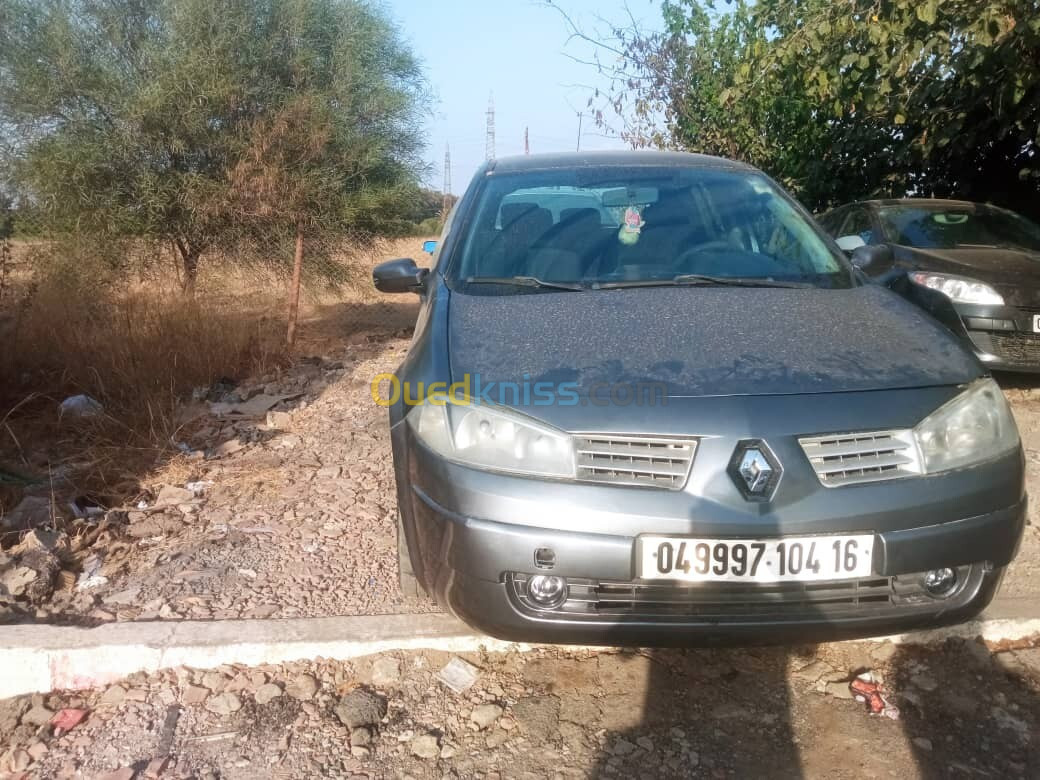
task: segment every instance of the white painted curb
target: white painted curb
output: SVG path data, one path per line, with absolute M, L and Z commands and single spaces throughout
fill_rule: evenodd
M 386 651 L 432 649 L 456 653 L 531 648 L 476 634 L 462 623 L 444 614 L 426 614 L 277 620 L 258 620 L 112 623 L 93 628 L 24 625 L 0 627 L 0 699 L 27 693 L 97 688 L 139 671 L 149 672 L 179 666 L 207 668 L 234 663 L 249 665 L 272 664 L 323 657 L 344 660 Z M 861 640 L 874 642 L 889 641 L 899 644 L 932 644 L 953 637 L 972 639 L 979 637 L 988 642 L 1017 641 L 1040 635 L 1040 605 L 1026 600 L 998 602 L 978 620 L 949 628 Z

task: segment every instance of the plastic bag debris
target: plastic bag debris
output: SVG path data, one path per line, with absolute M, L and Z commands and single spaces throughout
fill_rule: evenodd
M 477 668 L 458 657 L 453 657 L 437 674 L 438 679 L 456 693 L 461 694 L 470 688 L 478 679 L 479 673 Z
M 105 508 L 86 496 L 80 496 L 69 502 L 68 506 L 73 516 L 79 519 L 92 519 L 102 516 L 105 512 Z
M 89 418 L 98 416 L 104 413 L 104 408 L 101 403 L 87 395 L 82 394 L 67 398 L 60 404 L 59 413 L 60 417 L 83 418 Z
M 193 493 L 196 498 L 201 497 L 208 489 L 214 485 L 214 481 L 195 481 L 186 483 L 185 489 Z
M 108 579 L 100 574 L 103 563 L 103 557 L 93 554 L 83 560 L 82 571 L 76 583 L 76 590 L 81 591 L 104 585 L 108 583 Z
M 849 687 L 857 701 L 867 704 L 871 715 L 882 715 L 893 720 L 898 720 L 900 716 L 898 707 L 890 703 L 883 693 L 881 683 L 877 681 L 871 672 L 866 672 L 859 675 L 849 683 Z
M 74 728 L 86 717 L 89 711 L 82 709 L 76 709 L 68 708 L 61 710 L 54 715 L 50 722 L 54 730 L 54 735 L 58 737 Z

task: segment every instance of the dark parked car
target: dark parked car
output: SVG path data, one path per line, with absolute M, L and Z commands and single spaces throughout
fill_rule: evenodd
M 925 309 L 965 341 L 983 363 L 994 369 L 1040 372 L 1040 227 L 1015 213 L 984 204 L 946 200 L 904 199 L 867 201 L 844 206 L 822 216 L 819 220 L 869 277 L 888 285 Z
M 1025 516 L 1024 463 L 1017 430 L 1001 390 L 950 332 L 888 289 L 862 281 L 846 258 L 803 209 L 759 170 L 723 159 L 674 153 L 630 152 L 512 158 L 489 162 L 479 171 L 449 220 L 429 271 L 404 258 L 375 268 L 374 283 L 381 291 L 419 293 L 422 303 L 413 343 L 381 403 L 388 405 L 400 512 L 403 583 L 414 578 L 446 608 L 488 634 L 514 640 L 645 645 L 796 641 L 886 633 L 965 620 L 988 604 L 1019 544 Z

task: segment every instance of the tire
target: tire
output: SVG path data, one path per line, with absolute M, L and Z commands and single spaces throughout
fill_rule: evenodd
M 425 592 L 415 575 L 408 549 L 400 512 L 397 513 L 397 551 L 399 575 L 399 587 L 405 600 L 411 602 L 419 601 L 425 596 Z

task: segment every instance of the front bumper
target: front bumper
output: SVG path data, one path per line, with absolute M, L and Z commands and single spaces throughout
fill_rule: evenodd
M 492 636 L 513 641 L 621 645 L 719 645 L 823 641 L 901 632 L 964 622 L 980 612 L 992 600 L 1005 567 L 1013 557 L 1023 530 L 1025 503 L 987 515 L 934 526 L 878 534 L 875 546 L 876 575 L 868 582 L 842 583 L 850 589 L 849 597 L 829 602 L 800 602 L 795 609 L 775 602 L 768 610 L 753 592 L 735 609 L 717 610 L 718 599 L 711 599 L 713 609 L 694 600 L 683 609 L 661 610 L 658 601 L 646 610 L 637 596 L 626 596 L 625 607 L 606 615 L 587 603 L 592 593 L 616 594 L 604 604 L 617 608 L 617 593 L 657 588 L 677 594 L 683 589 L 634 580 L 633 538 L 517 526 L 463 517 L 439 505 L 419 489 L 414 489 L 417 526 L 424 550 L 438 550 L 436 566 L 427 558 L 430 588 L 440 604 L 468 624 Z M 573 591 L 579 588 L 584 614 L 571 609 L 544 610 L 533 607 L 516 580 L 547 571 L 535 567 L 534 550 L 552 548 L 558 562 L 550 573 L 568 578 Z M 958 589 L 948 598 L 901 604 L 873 595 L 861 601 L 855 591 L 886 592 L 896 575 L 945 567 L 961 567 Z
M 961 337 L 984 365 L 993 370 L 1020 372 L 1040 372 L 1040 333 L 1036 329 L 1036 319 L 1040 314 L 1040 309 L 1003 305 L 952 304 L 945 297 L 919 293 L 920 303 L 949 328 Z
M 1017 551 L 1026 518 L 1026 501 L 1022 488 L 1022 454 L 1017 452 L 971 470 L 923 480 L 910 479 L 835 489 L 807 489 L 792 452 L 786 452 L 790 482 L 769 508 L 751 506 L 715 474 L 699 485 L 697 463 L 687 491 L 673 491 L 540 482 L 481 472 L 444 461 L 412 437 L 406 424 L 394 428 L 398 492 L 412 564 L 423 584 L 442 606 L 482 632 L 507 640 L 577 644 L 710 645 L 822 641 L 892 633 L 959 623 L 977 614 L 993 599 L 1003 572 Z M 739 611 L 699 607 L 696 598 L 679 610 L 646 609 L 644 596 L 657 583 L 635 580 L 635 537 L 644 533 L 710 538 L 759 537 L 875 531 L 874 576 L 855 589 L 876 595 L 894 585 L 896 577 L 947 567 L 961 567 L 958 589 L 949 598 L 902 603 L 887 598 L 839 599 L 837 607 L 805 598 L 799 608 L 764 609 L 754 592 Z M 616 606 L 618 588 L 641 594 L 627 611 L 594 609 L 582 615 L 567 607 L 554 612 L 530 608 L 515 584 L 525 576 L 548 573 L 535 564 L 535 550 L 550 548 L 556 557 L 551 573 L 569 579 L 583 594 L 613 593 Z M 814 413 L 826 416 L 830 399 L 817 403 Z M 704 447 L 729 448 L 729 442 L 704 442 Z

